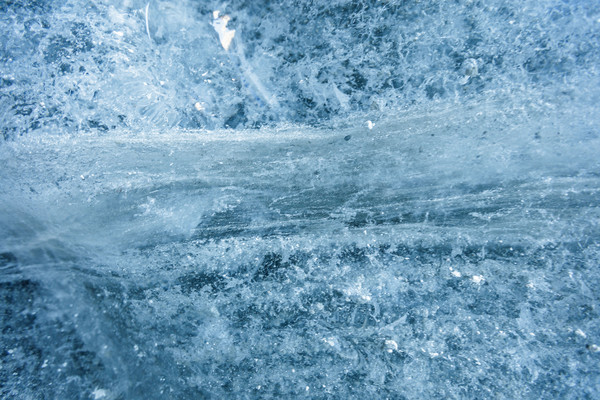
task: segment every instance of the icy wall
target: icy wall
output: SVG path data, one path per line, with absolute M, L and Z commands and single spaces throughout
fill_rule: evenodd
M 0 2 L 0 130 L 0 397 L 10 399 L 252 399 L 256 398 L 383 399 L 592 399 L 600 397 L 600 89 L 600 7 L 594 1 L 288 1 L 150 1 L 23 1 Z

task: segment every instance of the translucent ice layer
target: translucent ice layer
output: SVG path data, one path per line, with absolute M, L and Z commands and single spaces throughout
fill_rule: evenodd
M 600 397 L 600 118 L 599 105 L 600 8 L 592 1 L 229 1 L 100 0 L 95 2 L 23 0 L 0 3 L 0 273 L 0 398 L 37 399 L 257 399 L 268 398 L 365 399 L 591 399 Z
M 600 243 L 600 204 L 598 115 L 590 108 L 559 104 L 513 106 L 494 102 L 395 117 L 369 128 L 362 120 L 354 128 L 203 132 L 175 131 L 143 134 L 121 131 L 106 135 L 43 136 L 6 143 L 1 148 L 0 232 L 2 317 L 2 394 L 9 397 L 138 398 L 489 398 L 594 398 L 600 388 L 600 320 L 598 314 Z

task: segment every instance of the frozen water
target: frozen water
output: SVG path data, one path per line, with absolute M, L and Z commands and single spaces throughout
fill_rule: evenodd
M 79 1 L 20 0 L 0 3 L 0 40 L 2 133 L 7 137 L 53 128 L 102 131 L 123 127 L 138 129 L 256 127 L 286 122 L 316 125 L 343 120 L 357 112 L 379 111 L 387 114 L 412 105 L 462 101 L 483 96 L 487 98 L 555 84 L 559 91 L 596 92 L 600 14 L 596 2 L 563 0 L 422 2 L 410 0 L 386 0 L 284 1 L 280 2 L 235 0 L 227 2 L 180 0 L 101 0 L 90 4 Z
M 0 398 L 162 399 L 235 398 L 458 398 L 598 398 L 600 391 L 600 120 L 599 104 L 600 10 L 594 2 L 545 1 L 431 2 L 406 1 L 250 2 L 139 1 L 55 2 L 27 0 L 1 3 L 0 163 Z
M 598 390 L 598 296 L 599 226 L 598 137 L 588 123 L 596 124 L 595 115 L 557 105 L 549 109 L 512 109 L 506 104 L 481 104 L 383 120 L 371 130 L 363 124 L 343 130 L 300 129 L 202 133 L 174 131 L 151 134 L 122 131 L 104 135 L 44 135 L 5 143 L 2 148 L 2 308 L 2 389 L 5 396 L 25 397 L 159 398 L 238 397 L 413 398 L 432 397 L 594 397 Z

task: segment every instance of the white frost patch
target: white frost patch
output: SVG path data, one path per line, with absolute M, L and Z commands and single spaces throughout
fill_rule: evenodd
M 200 102 L 196 102 L 194 105 L 195 109 L 198 111 L 204 111 L 205 108 L 204 107 Z
M 235 35 L 236 30 L 231 30 L 226 27 L 230 19 L 229 15 L 219 16 L 220 11 L 216 10 L 213 13 L 213 20 L 211 24 L 217 33 L 219 37 L 220 42 L 223 47 L 227 52 Z
M 451 272 L 451 274 L 455 277 L 459 278 L 463 275 L 460 272 L 455 270 L 451 267 L 449 268 Z
M 374 123 L 372 121 L 368 120 L 367 122 L 367 126 L 369 130 L 372 130 L 374 126 Z
M 102 399 L 106 398 L 108 394 L 106 390 L 104 389 L 96 388 L 92 393 L 93 399 L 96 400 Z
M 391 353 L 398 350 L 398 344 L 393 340 L 390 339 L 385 341 L 385 347 L 387 352 L 390 353 Z
M 483 276 L 481 275 L 475 275 L 471 278 L 474 283 L 479 284 L 480 284 L 485 280 Z
M 350 287 L 344 290 L 345 294 L 350 297 L 357 297 L 361 300 L 365 302 L 369 302 L 372 300 L 372 296 L 370 292 L 365 288 L 363 288 L 362 284 L 364 280 L 364 276 L 360 276 L 356 285 Z

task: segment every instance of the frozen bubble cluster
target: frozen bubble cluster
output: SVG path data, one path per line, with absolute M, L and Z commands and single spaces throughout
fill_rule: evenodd
M 0 3 L 0 331 L 0 397 L 10 399 L 483 399 L 592 399 L 600 397 L 600 8 L 592 1 L 255 1 L 19 0 Z

